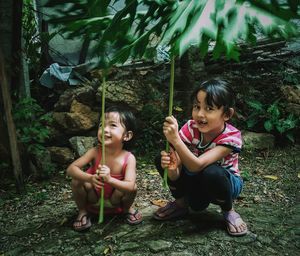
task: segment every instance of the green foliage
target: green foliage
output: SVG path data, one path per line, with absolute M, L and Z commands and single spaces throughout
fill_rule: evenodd
M 37 203 L 41 203 L 47 200 L 49 197 L 47 193 L 48 192 L 41 190 L 43 191 L 36 192 L 38 193 L 33 193 L 33 200 L 37 202 Z
M 244 181 L 249 181 L 251 177 L 251 170 L 248 168 L 243 168 L 241 172 L 241 175 Z
M 247 128 L 252 128 L 262 121 L 264 129 L 268 132 L 274 132 L 284 136 L 294 143 L 294 135 L 300 123 L 300 119 L 292 114 L 286 115 L 285 105 L 277 100 L 270 105 L 265 105 L 260 102 L 256 100 L 249 100 L 245 102 L 247 103 L 251 110 L 251 114 L 248 116 L 247 123 Z
M 52 120 L 49 113 L 44 115 L 44 110 L 38 105 L 36 100 L 32 98 L 28 97 L 27 98 L 23 98 L 14 106 L 13 115 L 16 126 L 18 138 L 23 144 L 27 146 L 28 153 L 33 153 L 39 155 L 37 156 L 42 156 L 44 149 L 43 143 L 49 138 L 50 132 L 48 128 Z
M 292 67 L 288 68 L 284 65 L 280 65 L 279 69 L 283 80 L 285 83 L 295 85 L 299 85 L 300 81 L 300 74 L 298 70 L 300 69 L 300 57 L 294 57 L 294 58 L 289 59 L 288 64 Z
M 52 121 L 51 113 L 44 114 L 44 110 L 38 105 L 36 100 L 30 97 L 26 97 L 19 100 L 15 105 L 13 111 L 13 115 L 16 126 L 17 133 L 18 139 L 23 145 L 26 149 L 32 159 L 42 159 L 41 163 L 43 167 L 33 161 L 36 165 L 38 178 L 44 178 L 48 177 L 53 173 L 55 169 L 55 165 L 48 160 L 48 153 L 44 145 L 50 134 L 50 130 L 49 127 Z
M 35 21 L 33 6 L 32 0 L 27 0 L 25 1 L 24 2 L 23 10 L 22 25 L 23 30 L 24 46 L 24 50 L 25 54 L 28 58 L 28 61 L 30 61 L 29 65 L 32 67 L 33 66 L 38 66 L 38 65 L 40 58 L 40 49 L 41 43 L 39 39 L 37 28 L 37 25 Z
M 41 48 L 42 44 L 48 43 L 52 39 L 55 34 L 49 35 L 49 33 L 40 33 L 37 28 L 38 28 L 37 21 L 35 17 L 36 10 L 34 9 L 33 0 L 24 0 L 23 3 L 22 31 L 22 35 L 24 40 L 24 46 L 23 50 L 27 63 L 28 61 L 29 69 L 32 78 L 36 80 L 39 75 L 40 70 L 41 52 Z
M 115 63 L 123 63 L 130 58 L 140 58 L 152 56 L 155 48 L 159 45 L 169 45 L 171 54 L 182 56 L 191 45 L 197 45 L 203 57 L 206 54 L 210 45 L 214 49 L 213 56 L 217 58 L 224 53 L 229 58 L 239 60 L 239 50 L 236 45 L 240 40 L 252 43 L 256 42 L 257 32 L 272 38 L 282 37 L 286 38 L 297 34 L 296 26 L 289 20 L 299 18 L 298 10 L 299 6 L 299 1 L 283 1 L 275 0 L 271 1 L 241 0 L 217 0 L 195 1 L 185 0 L 179 1 L 169 0 L 161 1 L 139 0 L 127 0 L 124 7 L 116 12 L 114 4 L 119 1 L 84 0 L 69 0 L 62 3 L 69 8 L 63 9 L 61 1 L 55 0 L 49 0 L 47 6 L 57 10 L 57 14 L 52 17 L 52 22 L 63 26 L 63 31 L 68 33 L 70 37 L 78 36 L 86 38 L 96 39 L 95 51 L 100 57 L 99 66 L 109 66 Z

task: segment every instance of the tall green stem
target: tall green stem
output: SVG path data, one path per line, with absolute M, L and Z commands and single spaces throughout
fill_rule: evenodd
M 170 116 L 172 115 L 173 105 L 174 86 L 174 78 L 175 58 L 176 57 L 172 56 L 171 61 L 170 82 L 169 87 L 169 110 L 168 115 Z M 168 170 L 166 167 L 164 170 L 163 186 L 166 188 L 167 188 L 168 184 L 167 185 Z M 168 141 L 166 143 L 166 152 L 169 152 L 170 148 Z
M 106 82 L 106 75 L 104 72 L 103 76 L 102 85 L 102 94 L 101 121 L 102 126 L 101 124 L 102 133 L 101 131 L 102 136 L 101 140 L 102 152 L 101 164 L 104 165 L 105 163 L 105 134 L 104 130 L 105 124 L 105 100 Z M 103 223 L 104 219 L 104 186 L 103 185 L 101 189 L 100 206 L 99 213 L 99 217 L 98 224 Z

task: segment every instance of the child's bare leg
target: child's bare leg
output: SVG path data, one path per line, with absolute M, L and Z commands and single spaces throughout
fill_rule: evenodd
M 122 199 L 125 193 L 115 189 L 112 194 L 110 198 L 110 200 L 111 204 L 115 207 L 117 207 L 121 206 Z
M 78 210 L 78 215 L 75 222 L 74 223 L 74 228 L 78 228 L 87 224 L 88 218 L 83 216 L 87 215 L 87 204 L 97 202 L 97 196 L 93 190 L 92 184 L 88 183 L 81 182 L 75 179 L 73 179 L 71 183 L 71 186 L 74 200 L 77 206 Z
M 130 218 L 130 221 L 135 222 L 140 222 L 140 221 L 142 217 L 141 213 L 136 210 L 132 207 L 137 193 L 137 187 L 135 184 L 135 188 L 132 192 L 126 193 L 124 193 L 118 190 L 114 190 L 110 200 L 112 204 L 116 206 L 122 204 L 124 211 L 124 212 L 128 214 L 128 218 Z

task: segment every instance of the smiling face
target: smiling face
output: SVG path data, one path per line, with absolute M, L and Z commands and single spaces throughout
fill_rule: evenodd
M 218 108 L 216 105 L 212 104 L 211 106 L 207 104 L 206 100 L 207 94 L 205 91 L 200 90 L 197 94 L 197 96 L 193 104 L 192 117 L 196 124 L 199 131 L 204 134 L 214 137 L 221 133 L 224 128 L 224 123 L 229 120 L 230 116 L 224 113 L 224 107 L 222 106 Z
M 129 135 L 124 126 L 121 122 L 119 113 L 115 112 L 110 112 L 105 114 L 105 121 L 104 132 L 105 144 L 106 146 L 115 145 L 115 146 L 120 145 L 122 146 L 124 141 L 128 140 L 129 138 L 130 140 Z M 102 131 L 101 124 L 98 130 L 98 139 L 101 143 L 102 139 Z

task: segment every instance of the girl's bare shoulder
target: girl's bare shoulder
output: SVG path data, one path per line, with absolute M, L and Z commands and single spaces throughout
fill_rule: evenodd
M 96 158 L 97 154 L 98 156 L 99 148 L 97 147 L 98 146 L 94 147 L 86 151 L 87 152 L 83 155 L 89 156 L 93 158 Z
M 135 165 L 136 163 L 136 158 L 133 153 L 126 151 L 125 152 L 124 157 L 128 157 L 127 159 L 127 163 L 130 164 Z

